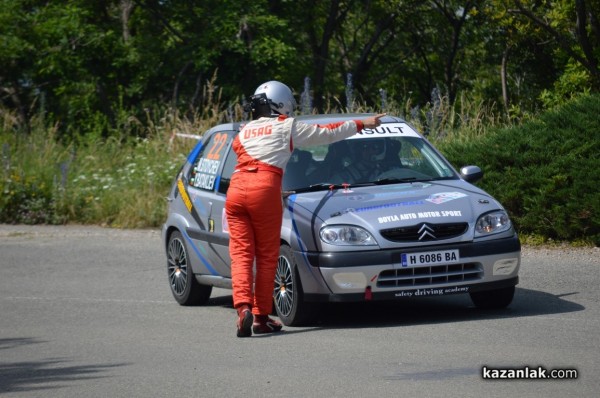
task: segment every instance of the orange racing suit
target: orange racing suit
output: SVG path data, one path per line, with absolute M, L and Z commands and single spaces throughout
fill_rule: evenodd
M 353 135 L 364 128 L 361 120 L 349 121 L 320 126 L 301 123 L 290 117 L 280 116 L 278 117 L 262 117 L 247 124 L 234 139 L 233 148 L 239 158 L 229 186 L 225 207 L 230 237 L 230 252 L 234 308 L 244 305 L 250 306 L 254 315 L 268 315 L 272 313 L 274 281 L 279 253 L 283 206 L 281 191 L 283 171 L 291 156 L 294 146 L 308 146 L 326 144 L 341 140 Z M 256 277 L 254 278 L 253 266 L 256 259 Z

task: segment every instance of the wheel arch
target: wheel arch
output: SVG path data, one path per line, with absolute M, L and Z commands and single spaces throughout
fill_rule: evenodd
M 284 238 L 280 238 L 280 246 L 285 245 L 289 247 L 294 260 L 292 264 L 293 271 L 296 273 L 302 286 L 304 293 L 316 293 L 320 294 L 325 293 L 331 293 L 331 290 L 322 278 L 319 268 L 311 265 L 302 253 L 303 251 L 287 242 Z
M 171 215 L 165 224 L 163 244 L 163 247 L 166 251 L 170 238 L 174 231 L 178 231 L 185 237 L 187 234 L 185 230 L 189 225 L 188 220 L 184 217 L 178 214 L 172 213 Z

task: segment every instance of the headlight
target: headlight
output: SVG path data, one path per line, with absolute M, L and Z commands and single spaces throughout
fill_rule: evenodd
M 506 212 L 502 211 L 495 212 L 489 213 L 480 216 L 476 223 L 475 228 L 475 236 L 483 236 L 508 230 L 511 226 L 511 222 Z
M 363 228 L 355 226 L 339 225 L 335 226 L 326 226 L 321 229 L 320 236 L 323 242 L 333 245 L 342 245 L 346 246 L 357 245 L 362 246 L 377 245 L 371 234 Z

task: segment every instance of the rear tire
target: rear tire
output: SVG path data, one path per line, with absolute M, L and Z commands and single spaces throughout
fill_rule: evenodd
M 275 310 L 284 325 L 289 326 L 297 326 L 312 324 L 318 315 L 318 308 L 315 303 L 304 302 L 304 294 L 292 252 L 290 247 L 286 245 L 281 245 L 276 274 L 275 279 L 274 294 L 273 292 Z
M 199 284 L 194 275 L 189 260 L 187 248 L 184 239 L 179 231 L 174 231 L 169 238 L 167 249 L 167 264 L 168 278 L 172 294 L 179 304 L 184 306 L 201 305 L 206 303 L 210 297 L 212 290 L 212 286 L 203 285 Z
M 515 286 L 508 287 L 499 289 L 475 292 L 471 292 L 470 295 L 472 301 L 477 308 L 488 309 L 499 309 L 507 307 L 512 302 L 515 291 Z

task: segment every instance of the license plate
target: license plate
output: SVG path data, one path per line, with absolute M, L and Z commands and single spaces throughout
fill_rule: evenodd
M 460 262 L 459 249 L 453 250 L 424 252 L 412 253 L 405 253 L 401 255 L 401 263 L 402 267 L 408 267 L 426 265 L 448 264 L 452 263 L 456 263 Z

